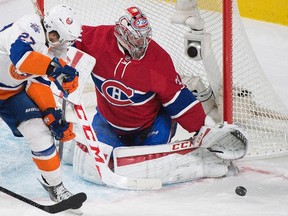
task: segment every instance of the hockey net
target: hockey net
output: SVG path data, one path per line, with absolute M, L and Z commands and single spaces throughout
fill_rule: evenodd
M 263 72 L 252 49 L 247 37 L 240 17 L 236 0 L 230 0 L 231 6 L 226 13 L 230 13 L 232 20 L 231 33 L 227 32 L 223 34 L 223 16 L 223 0 L 198 0 L 197 4 L 202 18 L 205 22 L 204 26 L 206 31 L 212 35 L 212 49 L 214 54 L 213 59 L 205 62 L 201 61 L 195 61 L 187 57 L 184 53 L 183 35 L 190 29 L 185 26 L 172 24 L 170 20 L 171 15 L 175 13 L 175 0 L 73 0 L 44 0 L 44 7 L 45 11 L 54 6 L 61 3 L 66 4 L 74 8 L 80 15 L 84 24 L 89 25 L 114 24 L 116 19 L 123 15 L 123 9 L 132 6 L 139 6 L 146 14 L 150 22 L 153 29 L 153 39 L 157 41 L 171 56 L 178 72 L 183 76 L 199 76 L 205 85 L 208 86 L 208 78 L 215 95 L 218 106 L 218 113 L 221 120 L 225 120 L 225 111 L 232 122 L 239 123 L 245 127 L 249 134 L 249 144 L 247 157 L 273 157 L 288 154 L 288 142 L 287 138 L 288 124 L 288 114 L 287 109 L 278 97 L 276 93 Z M 231 42 L 232 51 L 227 50 L 226 55 L 232 57 L 231 68 L 231 77 L 225 78 L 231 82 L 232 88 L 224 93 L 226 103 L 224 103 L 224 115 L 222 115 L 223 111 L 222 95 L 223 59 L 223 35 L 227 37 L 231 38 Z M 91 96 L 94 95 L 94 86 L 90 82 L 85 90 L 83 96 L 85 101 L 91 101 Z M 227 101 L 226 95 L 231 95 L 231 101 Z M 91 106 L 95 106 L 95 103 L 90 103 Z M 227 111 L 225 106 L 229 106 Z

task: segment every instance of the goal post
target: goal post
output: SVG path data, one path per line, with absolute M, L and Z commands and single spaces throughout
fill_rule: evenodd
M 220 120 L 230 123 L 238 123 L 247 129 L 249 136 L 249 144 L 247 157 L 274 157 L 288 154 L 288 109 L 277 95 L 262 69 L 248 40 L 238 9 L 237 0 L 197 0 L 197 7 L 201 17 L 204 21 L 204 25 L 205 31 L 211 35 L 211 51 L 214 53 L 206 59 L 196 61 L 188 57 L 185 53 L 184 35 L 189 31 L 188 27 L 183 25 L 173 24 L 170 19 L 175 12 L 175 0 L 61 0 L 38 0 L 42 2 L 42 10 L 46 11 L 50 8 L 58 4 L 66 4 L 72 7 L 77 11 L 81 18 L 83 23 L 87 25 L 104 25 L 115 24 L 115 21 L 122 15 L 125 8 L 132 6 L 138 6 L 145 12 L 151 24 L 153 31 L 153 39 L 157 42 L 169 53 L 173 60 L 176 69 L 181 76 L 186 77 L 200 77 L 202 83 L 208 88 L 210 85 L 215 95 L 215 103 Z
M 223 16 L 222 14 L 223 26 L 223 60 L 223 121 L 227 122 L 228 123 L 233 123 L 233 106 L 232 87 L 233 83 L 232 74 L 232 58 L 233 54 L 232 49 L 232 42 L 233 44 L 232 37 L 233 34 L 232 29 L 232 1 L 230 0 L 223 0 Z

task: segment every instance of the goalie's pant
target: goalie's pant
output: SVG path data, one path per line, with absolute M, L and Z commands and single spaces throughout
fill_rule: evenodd
M 97 108 L 97 112 L 93 119 L 92 126 L 96 133 L 98 140 L 113 147 L 114 148 L 124 146 L 129 146 L 152 145 L 169 143 L 175 134 L 177 126 L 176 122 L 172 120 L 170 116 L 163 110 L 165 109 L 160 110 L 153 124 L 149 128 L 140 131 L 126 132 L 126 135 L 120 135 L 116 132 L 117 130 L 110 125 Z
M 9 127 L 13 133 L 17 137 L 24 137 L 29 144 L 30 148 L 32 152 L 32 156 L 33 160 L 41 172 L 42 175 L 47 181 L 50 185 L 56 185 L 62 182 L 62 177 L 60 167 L 60 162 L 58 154 L 54 145 L 54 141 L 50 131 L 44 123 L 42 119 L 42 113 L 34 102 L 29 98 L 24 90 L 19 93 L 5 100 L 0 100 L 0 116 L 5 122 Z

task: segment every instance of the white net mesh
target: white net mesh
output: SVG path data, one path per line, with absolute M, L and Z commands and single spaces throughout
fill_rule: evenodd
M 288 153 L 288 142 L 287 138 L 288 124 L 288 114 L 287 109 L 275 93 L 271 85 L 266 78 L 249 43 L 239 15 L 237 4 L 234 0 L 233 5 L 233 76 L 233 121 L 240 123 L 247 128 L 249 135 L 249 142 L 248 157 L 262 156 L 274 156 Z M 89 25 L 114 24 L 116 19 L 123 15 L 123 9 L 132 6 L 138 6 L 145 12 L 150 22 L 153 29 L 153 39 L 166 49 L 171 56 L 178 72 L 183 75 L 192 75 L 199 76 L 207 86 L 207 75 L 202 61 L 195 62 L 184 55 L 184 43 L 183 34 L 189 30 L 186 26 L 171 24 L 170 19 L 171 15 L 175 13 L 175 1 L 171 0 L 81 0 L 46 0 L 44 7 L 46 11 L 53 6 L 61 3 L 66 4 L 74 8 L 80 14 L 84 24 Z M 218 80 L 222 78 L 222 0 L 198 0 L 198 8 L 202 17 L 205 22 L 205 30 L 212 34 L 212 48 L 215 55 L 216 65 L 211 62 L 210 67 L 214 72 L 209 79 L 215 94 L 218 98 L 222 94 L 216 91 L 221 85 Z

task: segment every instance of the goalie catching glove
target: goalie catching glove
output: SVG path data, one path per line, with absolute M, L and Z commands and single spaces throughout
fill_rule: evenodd
M 229 124 L 220 124 L 215 127 L 202 126 L 200 130 L 194 139 L 195 146 L 199 146 L 207 148 L 209 151 L 214 152 L 217 157 L 224 160 L 235 160 L 240 159 L 244 157 L 247 151 L 248 144 L 248 140 L 246 132 L 242 128 L 237 125 Z
M 77 89 L 78 85 L 78 81 L 79 75 L 78 71 L 74 68 L 70 66 L 69 66 L 61 59 L 54 57 L 51 62 L 48 68 L 46 73 L 48 77 L 51 81 L 55 83 L 58 89 L 65 92 L 70 93 L 74 92 Z M 58 80 L 57 79 L 62 75 L 64 75 L 62 86 L 60 85 Z
M 76 135 L 73 132 L 73 124 L 68 122 L 64 121 L 61 122 L 62 112 L 61 110 L 57 110 L 53 108 L 47 108 L 43 113 L 43 119 L 45 123 L 48 127 L 52 133 L 56 140 L 59 140 L 63 142 L 66 142 L 73 139 Z

